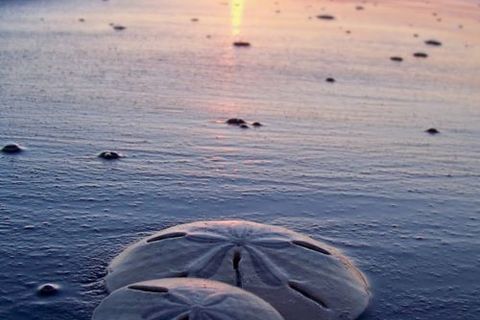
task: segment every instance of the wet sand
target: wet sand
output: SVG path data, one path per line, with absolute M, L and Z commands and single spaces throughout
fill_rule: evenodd
M 133 1 L 28 0 L 0 2 L 0 148 L 13 142 L 22 146 L 21 154 L 0 153 L 0 318 L 8 320 L 63 319 L 87 320 L 106 294 L 103 281 L 106 266 L 125 246 L 164 227 L 197 220 L 244 219 L 285 226 L 342 249 L 368 277 L 372 285 L 373 301 L 362 319 L 447 319 L 458 316 L 467 320 L 478 320 L 480 200 L 480 38 L 480 7 L 476 1 L 388 1 L 384 2 L 324 1 L 240 1 Z M 47 282 L 59 285 L 59 293 L 47 297 L 38 295 L 36 289 Z M 231 118 L 242 118 L 250 128 L 245 130 L 224 123 Z M 99 153 L 111 150 L 123 156 L 111 162 L 98 157 Z M 441 47 L 425 44 L 429 40 L 441 41 Z M 234 46 L 233 42 L 249 42 L 250 46 Z M 331 15 L 335 19 L 318 19 L 318 15 Z M 414 57 L 415 53 L 427 53 L 427 58 Z M 440 134 L 424 132 L 435 127 Z M 255 129 L 254 121 L 264 125 Z

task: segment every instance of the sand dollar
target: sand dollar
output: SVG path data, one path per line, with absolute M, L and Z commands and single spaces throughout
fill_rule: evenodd
M 202 279 L 171 278 L 167 279 L 153 280 L 132 284 L 115 291 L 102 302 L 94 312 L 92 320 L 221 320 L 284 320 L 281 316 L 271 305 L 254 295 L 246 291 L 220 282 Z
M 367 282 L 361 272 L 352 265 L 347 258 L 334 248 L 303 235 L 284 228 L 244 221 L 213 221 L 190 223 L 169 228 L 140 241 L 127 249 L 111 262 L 106 280 L 108 290 L 114 290 L 129 284 L 146 280 L 173 277 L 188 277 L 212 279 L 243 288 L 259 296 L 271 304 L 288 320 L 354 319 L 363 312 L 368 303 L 370 295 Z

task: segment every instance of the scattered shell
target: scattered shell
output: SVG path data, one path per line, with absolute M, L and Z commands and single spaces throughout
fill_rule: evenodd
M 433 135 L 439 134 L 441 132 L 438 129 L 434 128 L 430 128 L 426 130 L 425 131 L 425 132 L 430 134 Z
M 115 31 L 122 31 L 126 29 L 126 27 L 121 25 L 112 25 L 112 26 Z
M 421 52 L 416 52 L 418 53 L 414 53 L 413 56 L 419 58 L 427 58 L 428 56 L 428 54 Z
M 122 158 L 120 157 L 122 156 L 118 153 L 114 151 L 105 151 L 101 153 L 100 153 L 98 157 L 99 157 L 106 160 L 114 160 Z
M 14 154 L 19 153 L 23 151 L 22 147 L 16 144 L 7 144 L 9 145 L 5 145 L 1 150 L 1 152 L 9 154 Z
M 50 296 L 57 294 L 60 288 L 58 285 L 50 283 L 49 283 L 41 285 L 37 289 L 37 293 L 38 295 L 43 297 Z
M 240 126 L 238 125 L 246 124 L 246 123 L 243 119 L 237 118 L 231 118 L 226 121 L 227 124 L 231 125 L 235 125 Z
M 367 282 L 361 272 L 341 253 L 328 245 L 284 228 L 243 221 L 213 221 L 186 224 L 169 228 L 140 241 L 127 249 L 111 262 L 106 280 L 108 290 L 113 291 L 126 285 L 151 279 L 175 277 L 187 277 L 217 280 L 242 288 L 255 294 L 269 303 L 280 312 L 286 320 L 354 319 L 363 312 L 368 304 L 370 296 Z
M 390 57 L 390 60 L 393 61 L 398 62 L 402 62 L 403 60 L 403 58 L 401 57 L 395 56 Z
M 335 20 L 335 17 L 331 15 L 317 15 L 317 18 L 323 20 Z
M 236 47 L 249 47 L 252 45 L 248 42 L 244 41 L 237 41 L 232 44 Z
M 173 319 L 180 320 L 214 320 L 218 319 L 241 320 L 283 320 L 282 316 L 270 305 L 258 297 L 246 291 L 220 282 L 201 279 L 170 278 L 137 283 L 121 288 L 103 300 L 94 312 L 92 320 L 169 320 Z
M 441 46 L 442 44 L 442 43 L 436 40 L 429 40 L 425 41 L 425 44 L 433 46 Z

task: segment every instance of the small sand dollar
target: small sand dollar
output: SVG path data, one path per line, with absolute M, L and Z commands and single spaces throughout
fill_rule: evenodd
M 153 280 L 132 284 L 115 291 L 103 301 L 95 311 L 92 320 L 98 320 L 284 320 L 281 316 L 271 305 L 254 295 L 246 291 L 220 282 L 202 279 L 171 278 L 167 279 Z
M 370 296 L 367 282 L 361 272 L 353 266 L 351 262 L 336 249 L 303 235 L 284 228 L 244 221 L 213 221 L 211 222 L 198 222 L 176 226 L 162 231 L 131 246 L 111 262 L 106 280 L 108 289 L 112 291 L 129 284 L 146 280 L 173 277 L 189 277 L 210 279 L 219 281 L 243 288 L 261 297 L 279 311 L 286 320 L 354 319 L 362 313 L 367 306 Z

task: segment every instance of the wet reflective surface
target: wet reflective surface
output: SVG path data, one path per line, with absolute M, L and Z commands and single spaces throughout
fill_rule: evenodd
M 0 8 L 0 146 L 14 142 L 25 148 L 19 155 L 0 154 L 0 318 L 9 320 L 38 319 L 89 319 L 95 306 L 105 297 L 103 279 L 108 261 L 130 243 L 150 233 L 175 224 L 208 219 L 245 219 L 285 226 L 341 248 L 371 280 L 374 298 L 363 319 L 444 319 L 460 313 L 465 320 L 478 319 L 479 220 L 480 160 L 479 30 L 478 3 L 462 1 L 427 4 L 415 1 L 366 4 L 359 11 L 355 2 L 292 1 L 277 3 L 266 1 L 98 1 L 43 1 L 2 1 Z M 44 283 L 59 284 L 59 294 L 40 298 L 35 291 Z M 126 157 L 109 163 L 96 156 L 105 149 L 118 152 Z M 233 116 L 244 119 L 251 128 L 244 130 L 224 123 Z M 234 41 L 250 41 L 250 48 L 232 47 Z M 441 47 L 426 46 L 424 41 L 432 39 L 443 42 Z M 414 59 L 413 53 L 428 52 L 428 59 Z M 334 15 L 335 20 L 317 20 L 316 15 Z M 432 126 L 441 132 L 437 136 L 423 132 Z M 250 124 L 258 120 L 265 125 L 255 130 Z M 392 55 L 405 58 L 401 63 L 389 60 Z M 110 24 L 126 26 L 125 30 L 115 31 Z M 324 82 L 328 76 L 336 79 L 335 83 Z

